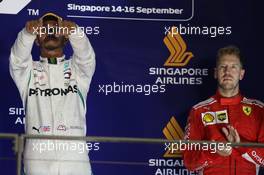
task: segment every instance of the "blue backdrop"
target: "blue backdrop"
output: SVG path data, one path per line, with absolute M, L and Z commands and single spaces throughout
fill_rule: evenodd
M 82 27 L 86 27 L 88 36 L 96 53 L 96 70 L 91 85 L 87 101 L 87 135 L 92 136 L 132 137 L 151 138 L 169 138 L 163 132 L 173 116 L 183 130 L 191 106 L 215 93 L 216 84 L 212 74 L 217 50 L 225 45 L 234 44 L 240 48 L 245 58 L 246 77 L 241 83 L 241 90 L 246 96 L 263 100 L 264 95 L 262 90 L 264 89 L 262 73 L 264 61 L 262 58 L 263 36 L 261 25 L 262 20 L 258 2 L 231 0 L 213 1 L 205 0 L 201 1 L 191 0 L 150 0 L 146 1 L 126 0 L 120 1 L 98 0 L 71 0 L 57 1 L 47 0 L 43 1 L 37 0 L 0 0 L 0 19 L 1 23 L 0 38 L 0 120 L 0 133 L 23 133 L 23 111 L 18 91 L 9 74 L 9 59 L 10 50 L 19 32 L 28 20 L 36 19 L 48 12 L 53 12 L 67 20 L 72 20 Z M 187 172 L 181 162 L 181 158 L 174 155 L 166 157 L 163 144 L 136 144 L 100 143 L 100 151 L 92 151 L 90 154 L 94 175 L 130 175 L 134 174 L 143 175 L 157 173 L 158 169 L 165 171 L 173 170 L 179 174 L 194 174 L 191 172 Z M 1 174 L 15 174 L 15 162 L 11 147 L 12 142 L 0 140 L 0 160 Z M 174 49 L 185 44 L 187 49 L 182 52 L 193 55 L 184 65 L 176 64 L 164 64 L 170 59 L 170 49 Z M 149 163 L 151 159 L 164 160 L 173 160 L 176 165 L 153 166 Z M 166 31 L 173 26 L 180 28 L 182 33 L 171 38 Z M 32 52 L 33 56 L 37 61 L 39 55 L 38 49 L 35 45 Z M 72 52 L 70 45 L 65 48 L 65 55 L 70 56 Z M 192 75 L 192 70 L 204 71 L 203 75 Z M 123 89 L 127 85 L 133 86 L 133 90 Z M 189 74 L 178 74 L 184 70 L 189 71 Z M 184 57 L 172 55 L 176 60 Z M 159 75 L 156 70 L 163 70 Z M 164 38 L 170 41 L 166 44 Z M 177 73 L 171 75 L 172 71 Z

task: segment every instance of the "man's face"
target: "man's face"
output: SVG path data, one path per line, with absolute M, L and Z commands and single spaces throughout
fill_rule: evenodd
M 39 44 L 41 48 L 44 48 L 48 50 L 54 50 L 63 47 L 65 42 L 65 37 L 60 35 L 60 36 L 55 33 L 56 32 L 55 27 L 58 27 L 58 22 L 53 20 L 50 20 L 43 22 L 42 30 L 43 32 L 41 33 L 46 33 L 42 35 L 38 35 L 37 39 Z M 51 33 L 53 33 L 54 34 L 49 34 L 48 31 Z
M 219 60 L 217 67 L 216 66 L 214 76 L 218 81 L 218 87 L 224 90 L 234 90 L 234 89 L 239 87 L 239 80 L 242 80 L 244 76 L 245 70 L 243 69 L 239 59 L 236 55 L 228 54 L 227 55 L 223 55 Z

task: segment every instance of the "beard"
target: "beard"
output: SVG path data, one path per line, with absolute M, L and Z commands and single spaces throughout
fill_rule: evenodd
M 226 90 L 232 90 L 236 89 L 239 85 L 238 81 L 237 83 L 230 83 L 232 82 L 227 83 L 223 82 L 225 83 L 218 83 L 218 85 L 221 89 Z

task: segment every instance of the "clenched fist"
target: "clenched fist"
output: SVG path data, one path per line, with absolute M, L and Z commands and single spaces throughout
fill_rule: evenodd
M 41 30 L 42 24 L 42 20 L 32 20 L 27 22 L 25 28 L 26 26 L 26 31 L 31 34 L 36 35 L 38 35 L 40 30 Z

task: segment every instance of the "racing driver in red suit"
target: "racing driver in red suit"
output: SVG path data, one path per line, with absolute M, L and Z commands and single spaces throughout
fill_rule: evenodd
M 185 140 L 202 140 L 222 142 L 253 142 L 264 143 L 264 138 L 263 103 L 257 100 L 245 98 L 239 91 L 239 81 L 243 79 L 245 72 L 241 58 L 239 49 L 234 46 L 229 46 L 219 49 L 217 56 L 216 65 L 214 72 L 214 76 L 218 82 L 218 86 L 216 94 L 210 98 L 192 107 L 185 130 Z M 259 166 L 264 166 L 264 148 L 242 147 L 237 147 L 225 146 L 220 149 L 220 147 L 213 153 L 209 150 L 195 150 L 189 149 L 184 151 L 184 163 L 187 168 L 192 171 L 197 171 L 201 174 L 210 175 L 252 175 L 258 174 L 258 170 Z

